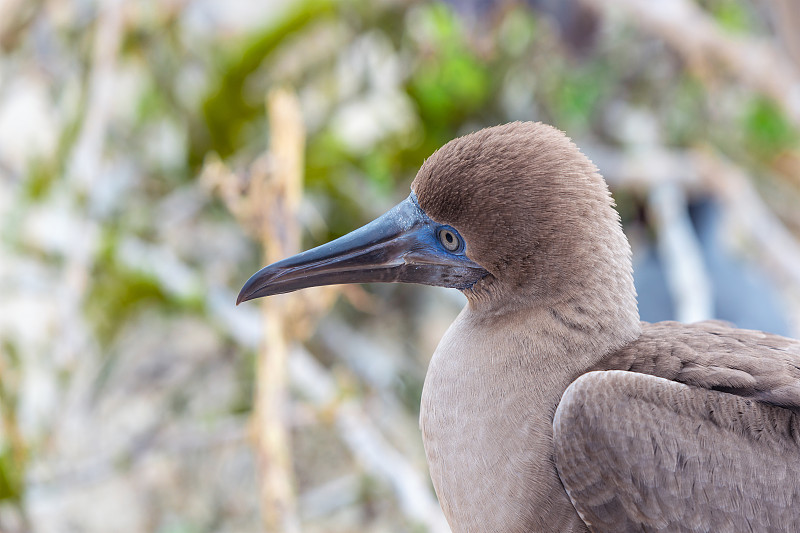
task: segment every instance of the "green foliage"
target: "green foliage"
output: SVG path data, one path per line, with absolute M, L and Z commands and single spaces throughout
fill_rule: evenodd
M 705 101 L 706 95 L 703 87 L 698 79 L 683 74 L 669 94 L 670 96 L 665 105 L 668 111 L 664 114 L 665 140 L 669 145 L 680 146 L 689 146 L 694 139 L 705 137 L 708 122 Z
M 329 229 L 329 237 L 338 236 L 354 228 L 354 214 L 360 213 L 361 209 L 354 194 L 362 193 L 363 185 L 359 180 L 361 158 L 350 155 L 339 138 L 329 130 L 324 130 L 319 134 L 308 139 L 307 149 L 305 189 L 318 195 L 336 207 L 326 214 L 326 223 Z
M 762 97 L 755 97 L 743 117 L 743 123 L 745 134 L 745 142 L 749 150 L 767 162 L 784 150 L 797 145 L 799 139 L 797 130 L 790 124 L 776 104 Z
M 66 170 L 68 158 L 77 138 L 82 119 L 68 120 L 59 137 L 57 149 L 53 155 L 39 157 L 31 161 L 28 167 L 28 174 L 24 182 L 24 197 L 33 202 L 43 201 L 50 193 L 53 187 Z
M 232 414 L 246 414 L 251 412 L 253 408 L 253 401 L 255 389 L 257 354 L 250 352 L 236 359 L 236 381 L 240 384 L 236 396 L 233 401 L 228 407 L 228 411 Z
M 113 262 L 98 270 L 96 279 L 87 301 L 87 311 L 95 326 L 98 338 L 103 346 L 107 346 L 121 328 L 137 310 L 146 304 L 150 304 L 156 307 L 166 306 L 170 300 L 155 280 L 148 276 L 135 271 L 128 270 L 117 263 Z
M 39 201 L 46 197 L 49 193 L 58 176 L 58 170 L 52 162 L 39 159 L 32 162 L 29 166 L 29 173 L 27 178 L 24 183 L 25 189 L 25 197 L 32 201 Z
M 247 124 L 263 116 L 264 105 L 263 94 L 248 95 L 247 84 L 250 77 L 261 65 L 265 58 L 289 36 L 307 27 L 310 23 L 333 14 L 333 3 L 329 0 L 304 0 L 295 6 L 274 24 L 246 40 L 243 45 L 235 46 L 220 56 L 219 73 L 212 78 L 217 80 L 203 104 L 202 113 L 205 124 L 204 131 L 193 131 L 189 160 L 193 167 L 201 164 L 206 152 L 213 151 L 225 159 L 233 154 L 243 143 L 241 135 Z
M 137 117 L 141 123 L 146 123 L 160 118 L 171 110 L 171 102 L 167 101 L 163 92 L 154 82 L 156 80 L 150 79 L 144 90 L 138 103 L 137 113 Z
M 434 57 L 426 58 L 417 70 L 410 86 L 410 92 L 416 99 L 422 115 L 430 118 L 438 123 L 455 122 L 476 111 L 486 102 L 489 86 L 489 76 L 481 64 L 464 49 L 442 50 L 440 55 Z
M 553 102 L 554 117 L 559 127 L 566 129 L 574 134 L 575 130 L 586 130 L 592 121 L 593 115 L 607 91 L 610 79 L 609 72 L 602 64 L 591 64 L 585 67 L 579 66 L 565 69 L 558 90 L 554 93 Z
M 10 448 L 0 450 L 0 502 L 20 503 L 24 494 L 24 468 L 15 458 Z
M 445 129 L 451 130 L 484 108 L 494 89 L 489 71 L 490 65 L 480 59 L 469 46 L 463 33 L 460 21 L 450 7 L 438 2 L 420 8 L 419 23 L 426 30 L 427 52 L 421 54 L 408 85 L 408 93 L 415 101 L 419 109 L 420 117 L 427 128 L 435 132 Z M 436 141 L 442 140 L 443 135 L 436 135 Z
M 16 348 L 11 342 L 5 341 L 0 348 L 0 424 L 2 428 L 0 435 L 4 436 L 0 441 L 0 502 L 9 502 L 19 505 L 24 497 L 25 489 L 25 474 L 28 458 L 27 446 L 23 440 L 17 422 L 16 412 L 17 406 L 17 393 L 15 389 L 18 385 L 19 355 Z
M 732 33 L 746 33 L 752 29 L 752 17 L 744 5 L 740 2 L 732 0 L 717 0 L 709 2 L 707 8 L 720 26 Z
M 520 6 L 518 6 L 506 14 L 499 28 L 497 37 L 498 43 L 505 53 L 514 58 L 524 58 L 524 54 L 528 51 L 528 47 L 532 44 L 536 35 L 537 27 L 537 21 L 530 10 Z
M 18 453 L 11 447 L 4 447 L 0 452 L 0 502 L 6 501 L 19 504 L 24 496 L 25 486 L 25 461 L 21 459 Z
M 146 273 L 128 267 L 119 261 L 116 254 L 116 234 L 110 230 L 105 237 L 105 246 L 96 263 L 92 284 L 86 299 L 85 309 L 90 322 L 94 326 L 97 339 L 103 347 L 108 347 L 128 321 L 144 308 L 160 309 L 165 312 L 180 312 L 185 313 L 202 312 L 202 302 L 194 299 L 180 299 L 166 292 L 156 279 Z

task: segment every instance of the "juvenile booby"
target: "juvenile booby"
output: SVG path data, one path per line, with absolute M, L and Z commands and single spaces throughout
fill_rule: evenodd
M 434 352 L 422 392 L 420 424 L 432 480 L 448 522 L 455 532 L 800 531 L 800 342 L 760 332 L 735 329 L 716 321 L 693 324 L 640 322 L 632 277 L 631 252 L 606 185 L 598 170 L 562 132 L 541 123 L 518 122 L 481 130 L 447 143 L 424 162 L 411 187 L 412 195 L 381 217 L 342 238 L 263 268 L 244 284 L 236 303 L 316 285 L 370 282 L 411 282 L 461 289 L 469 301 Z

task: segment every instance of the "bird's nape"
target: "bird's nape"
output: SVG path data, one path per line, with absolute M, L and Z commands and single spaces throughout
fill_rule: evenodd
M 488 274 L 484 268 L 471 260 L 465 254 L 466 246 L 456 230 L 431 220 L 418 205 L 413 192 L 408 198 L 374 221 L 336 240 L 265 267 L 251 277 L 245 284 L 238 295 L 237 304 L 260 297 L 290 292 L 309 287 L 334 284 L 378 282 L 403 282 L 466 289 Z

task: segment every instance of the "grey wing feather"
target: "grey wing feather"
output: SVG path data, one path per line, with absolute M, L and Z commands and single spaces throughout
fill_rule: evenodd
M 714 532 L 747 532 L 800 531 L 800 427 L 797 415 L 791 411 L 730 394 L 693 387 L 657 377 L 625 371 L 599 371 L 582 375 L 565 391 L 554 418 L 555 463 L 565 488 L 582 519 L 595 532 L 653 531 Z
M 609 370 L 616 369 L 652 375 L 707 389 L 721 391 L 800 411 L 800 341 L 757 331 L 736 329 L 716 320 L 687 325 L 673 322 L 644 324 L 640 338 L 603 359 L 594 370 Z

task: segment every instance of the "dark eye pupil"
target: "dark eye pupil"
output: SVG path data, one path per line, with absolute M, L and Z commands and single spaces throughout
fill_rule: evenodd
M 446 229 L 441 229 L 439 232 L 439 238 L 441 243 L 447 250 L 451 252 L 455 252 L 460 246 L 459 238 L 451 231 Z

